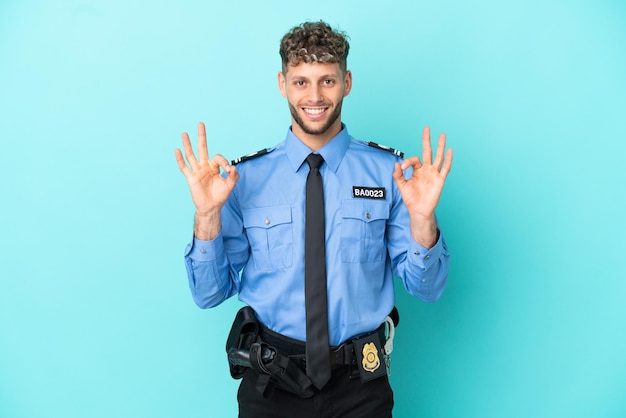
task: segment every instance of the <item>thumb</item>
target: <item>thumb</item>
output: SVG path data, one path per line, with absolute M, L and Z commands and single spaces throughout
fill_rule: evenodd
M 392 175 L 398 186 L 399 187 L 405 183 L 406 183 L 406 179 L 404 178 L 404 174 L 401 167 L 400 163 L 396 162 L 395 165 L 394 171 Z
M 227 168 L 228 175 L 226 179 L 230 186 L 234 187 L 235 183 L 239 180 L 239 174 L 236 169 L 236 165 L 229 165 Z

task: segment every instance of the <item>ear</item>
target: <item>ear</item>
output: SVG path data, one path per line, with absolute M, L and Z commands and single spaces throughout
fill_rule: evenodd
M 278 73 L 278 85 L 282 96 L 286 98 L 287 97 L 286 88 L 286 78 L 283 72 L 282 71 Z
M 344 97 L 348 96 L 351 90 L 352 86 L 352 74 L 350 70 L 347 70 L 345 75 L 344 78 L 344 92 L 343 97 Z

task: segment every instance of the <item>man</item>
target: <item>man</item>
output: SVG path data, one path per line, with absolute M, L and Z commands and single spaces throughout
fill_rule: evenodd
M 453 158 L 451 148 L 444 155 L 445 135 L 441 134 L 433 161 L 429 128 L 423 129 L 423 159 L 414 156 L 404 160 L 397 151 L 351 138 L 341 119 L 342 102 L 352 89 L 352 73 L 346 68 L 349 46 L 346 35 L 321 22 L 307 23 L 292 28 L 281 40 L 282 71 L 277 75 L 280 92 L 286 98 L 293 122 L 282 144 L 230 163 L 220 154 L 209 159 L 204 124 L 198 125 L 198 159 L 194 154 L 187 132 L 182 137 L 186 160 L 179 149 L 175 150 L 178 165 L 187 180 L 196 209 L 193 242 L 186 248 L 185 259 L 193 300 L 202 308 L 214 307 L 235 294 L 252 309 L 261 331 L 254 341 L 263 343 L 244 347 L 258 366 L 246 368 L 238 396 L 240 417 L 391 417 L 393 396 L 384 367 L 385 341 L 392 326 L 386 318 L 394 308 L 393 275 L 401 279 L 408 292 L 430 303 L 438 299 L 446 284 L 449 260 L 447 248 L 434 214 Z M 276 358 L 289 358 L 281 372 L 266 370 Z M 309 241 L 321 230 L 321 243 L 314 252 Z M 321 226 L 307 217 L 322 214 Z M 322 355 L 316 354 L 320 340 L 324 346 Z M 317 285 L 309 277 L 322 276 Z M 320 186 L 308 186 L 321 178 Z M 315 292 L 323 298 L 311 301 Z M 306 336 L 316 328 L 316 337 Z M 297 377 L 287 382 L 285 375 Z

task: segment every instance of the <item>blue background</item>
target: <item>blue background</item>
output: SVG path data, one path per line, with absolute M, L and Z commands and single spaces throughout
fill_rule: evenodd
M 2 418 L 236 417 L 236 382 L 229 378 L 224 351 L 225 338 L 239 303 L 235 298 L 208 312 L 195 308 L 189 294 L 182 256 L 192 233 L 193 205 L 172 153 L 185 129 L 195 135 L 197 121 L 207 122 L 210 152 L 233 158 L 282 141 L 289 122 L 288 109 L 277 88 L 278 44 L 283 33 L 300 21 L 322 19 L 350 33 L 352 44 L 349 66 L 354 76 L 354 88 L 344 104 L 344 119 L 354 136 L 402 149 L 407 155 L 420 154 L 420 128 L 430 124 L 434 133 L 445 131 L 456 158 L 438 211 L 453 257 L 447 290 L 438 304 L 426 304 L 397 289 L 402 321 L 396 340 L 391 377 L 396 396 L 395 417 L 581 417 L 626 417 L 626 325 L 624 158 L 626 135 L 626 8 L 621 1 L 319 1 L 312 3 L 278 0 L 239 2 L 93 0 L 1 1 L 0 13 L 0 414 Z

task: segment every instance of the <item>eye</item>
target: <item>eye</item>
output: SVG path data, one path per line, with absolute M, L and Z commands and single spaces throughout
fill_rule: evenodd
M 323 82 L 323 84 L 327 86 L 331 86 L 335 84 L 335 80 L 333 79 L 325 79 Z
M 304 86 L 305 82 L 302 80 L 295 80 L 293 83 L 295 86 L 300 87 Z

